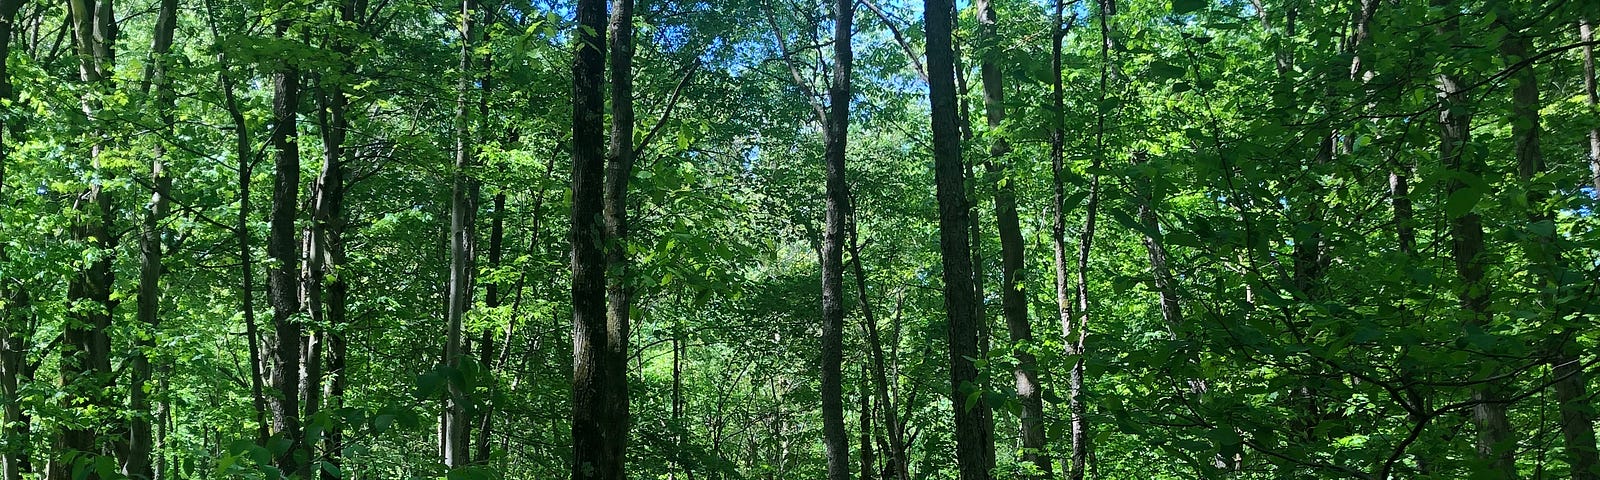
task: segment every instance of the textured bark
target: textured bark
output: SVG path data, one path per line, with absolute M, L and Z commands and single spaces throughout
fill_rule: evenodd
M 846 433 L 843 400 L 843 336 L 845 311 L 843 301 L 843 254 L 847 232 L 846 224 L 850 206 L 850 197 L 846 166 L 853 55 L 851 40 L 854 0 L 838 0 L 834 2 L 833 67 L 832 83 L 829 89 L 824 129 L 825 159 L 825 229 L 821 252 L 822 287 L 821 396 L 824 452 L 828 480 L 846 480 L 850 477 L 848 437 Z
M 123 475 L 136 479 L 151 479 L 155 477 L 151 457 L 155 445 L 151 421 L 154 416 L 146 386 L 150 384 L 153 372 L 146 352 L 154 349 L 154 334 L 159 322 L 163 252 L 161 224 L 167 215 L 172 180 L 164 170 L 165 145 L 158 141 L 154 151 L 151 170 L 152 197 L 140 225 L 140 276 L 137 297 L 137 319 L 142 327 L 150 330 L 149 335 L 138 337 L 130 362 L 132 367 L 129 389 L 131 415 L 128 428 L 128 447 L 126 456 L 121 463 Z M 175 98 L 167 71 L 169 61 L 165 58 L 172 46 L 177 14 L 178 0 L 162 0 L 159 5 L 149 64 L 145 72 L 144 89 L 147 93 L 153 85 L 156 91 L 153 106 L 169 135 L 173 124 L 172 112 L 175 108 Z
M 1026 276 L 1026 259 L 1014 185 L 1000 159 L 1012 149 L 1002 135 L 991 144 L 987 166 L 990 173 L 998 175 L 994 198 L 998 235 L 1001 242 L 1001 290 L 1002 312 L 1013 346 L 1012 355 L 1018 360 L 1012 372 L 1021 410 L 1019 422 L 1023 453 L 1023 461 L 1033 463 L 1045 478 L 1051 476 L 1052 464 L 1046 452 L 1042 392 L 1042 386 L 1038 377 L 1036 357 L 1028 350 L 1034 341 L 1028 317 L 1028 293 L 1023 280 Z M 993 130 L 1000 128 L 1006 117 L 1003 80 L 998 52 L 1000 48 L 996 30 L 997 16 L 991 0 L 979 0 L 976 5 L 979 16 L 980 71 L 987 125 Z
M 272 392 L 265 396 L 272 419 L 272 433 L 290 443 L 273 461 L 288 476 L 301 472 L 304 453 L 299 404 L 300 371 L 299 366 L 302 324 L 295 316 L 299 311 L 300 263 L 296 225 L 299 214 L 300 151 L 298 145 L 297 118 L 300 101 L 300 73 L 296 65 L 280 60 L 273 68 L 273 126 L 268 142 L 274 153 L 274 180 L 267 249 L 268 257 L 275 263 L 268 273 L 268 298 L 273 311 L 273 339 L 269 373 Z M 277 34 L 282 38 L 290 25 L 288 19 L 277 24 Z
M 1600 477 L 1600 461 L 1597 457 L 1593 415 L 1587 401 L 1585 372 L 1572 339 L 1575 333 L 1570 328 L 1550 335 L 1549 360 L 1555 375 L 1554 385 L 1566 455 L 1573 480 L 1592 480 Z M 1523 68 L 1512 74 L 1511 128 L 1519 179 L 1528 192 L 1528 202 L 1531 208 L 1527 219 L 1530 225 L 1553 222 L 1555 216 L 1545 205 L 1551 194 L 1547 185 L 1539 184 L 1536 177 L 1546 170 L 1540 139 L 1543 129 L 1540 113 L 1542 105 L 1538 80 L 1534 68 Z M 1532 271 L 1540 276 L 1540 287 L 1556 289 L 1579 282 L 1562 278 L 1563 254 L 1555 237 L 1534 234 L 1526 247 L 1533 264 Z M 1507 64 L 1515 64 L 1529 58 L 1532 42 L 1527 32 L 1514 32 L 1502 40 L 1501 53 Z M 1559 295 L 1544 295 L 1553 306 L 1559 299 Z M 1501 17 L 1508 23 L 1515 23 L 1511 15 L 1502 12 Z
M 1469 314 L 1465 322 L 1467 328 L 1481 328 L 1491 322 L 1490 286 L 1485 276 L 1486 263 L 1482 222 L 1479 214 L 1468 212 L 1449 220 L 1449 236 L 1451 243 L 1451 255 L 1460 284 L 1457 291 L 1459 306 Z M 1479 457 L 1487 463 L 1488 473 L 1504 480 L 1517 478 L 1514 454 L 1517 447 L 1508 418 L 1504 387 L 1497 382 L 1486 382 L 1473 386 L 1471 396 L 1474 405 L 1471 420 L 1477 430 L 1477 450 Z M 1470 142 L 1471 105 L 1467 100 L 1466 85 L 1455 75 L 1456 66 L 1444 65 L 1437 79 L 1440 92 L 1440 159 L 1445 168 L 1465 175 L 1482 176 L 1486 169 L 1483 159 L 1467 152 Z M 1452 44 L 1461 37 L 1458 18 L 1452 17 L 1441 22 L 1437 30 Z M 1453 176 L 1446 186 L 1447 194 L 1452 195 L 1471 186 Z M 1434 1 L 1449 8 L 1450 3 L 1444 0 Z M 1474 362 L 1491 362 L 1486 359 L 1479 359 Z
M 1573 480 L 1600 480 L 1600 455 L 1597 451 L 1591 400 L 1586 390 L 1587 377 L 1579 357 L 1580 352 L 1570 341 L 1571 336 L 1564 336 L 1566 340 L 1554 360 L 1554 375 L 1560 380 L 1555 383 L 1556 396 L 1561 414 L 1561 425 Z M 1583 52 L 1585 91 L 1587 104 L 1592 110 L 1600 105 L 1600 94 L 1597 95 L 1594 52 L 1593 46 L 1584 46 Z M 1596 196 L 1600 194 L 1600 127 L 1589 130 L 1589 159 Z M 1580 37 L 1583 42 L 1593 42 L 1594 38 L 1589 19 L 1584 19 L 1580 25 Z
M 476 0 L 463 0 L 460 7 L 460 62 L 454 135 L 456 140 L 451 199 L 450 232 L 450 255 L 446 336 L 443 365 L 458 371 L 462 369 L 464 350 L 462 328 L 463 319 L 470 307 L 473 286 L 474 263 L 476 184 L 469 171 L 474 165 L 475 140 L 472 136 L 470 116 L 470 94 L 473 87 L 472 61 L 477 29 L 474 19 L 476 12 Z M 468 446 L 468 431 L 471 420 L 467 414 L 468 393 L 459 382 L 449 381 L 441 420 L 441 436 L 439 442 L 445 465 L 451 468 L 462 467 L 471 461 Z
M 574 480 L 593 479 L 624 480 L 624 441 L 611 435 L 616 431 L 611 381 L 610 342 L 606 312 L 606 285 L 605 232 L 602 220 L 604 192 L 605 147 L 603 86 L 606 46 L 605 41 L 606 5 L 603 0 L 578 0 L 576 12 L 577 26 L 574 65 L 572 177 L 572 204 L 569 243 L 571 250 L 571 300 L 573 316 L 573 353 L 574 357 L 572 434 L 574 458 L 572 476 Z
M 311 257 L 320 259 L 317 263 L 320 268 L 312 272 L 317 288 L 313 289 L 309 297 L 321 299 L 322 320 L 327 327 L 319 336 L 318 342 L 324 351 L 323 362 L 322 398 L 327 402 L 327 408 L 337 410 L 343 407 L 348 343 L 345 336 L 347 324 L 348 283 L 345 276 L 336 274 L 346 262 L 343 236 L 346 223 L 344 202 L 346 186 L 344 165 L 348 128 L 346 86 L 338 80 L 328 81 L 325 77 L 319 97 L 318 115 L 324 151 L 324 162 L 314 187 L 312 223 L 316 248 L 309 253 Z M 322 445 L 323 456 L 335 469 L 319 469 L 322 480 L 338 480 L 331 470 L 338 470 L 343 462 L 343 433 L 337 421 L 323 432 Z M 354 67 L 347 62 L 351 48 L 345 40 L 335 38 L 330 49 L 341 56 L 339 69 L 346 74 Z M 339 3 L 340 21 L 356 23 L 356 2 L 347 0 Z
M 1062 26 L 1066 0 L 1055 0 L 1054 23 L 1052 34 L 1051 61 L 1052 65 L 1051 86 L 1052 120 L 1049 139 L 1053 194 L 1053 215 L 1051 232 L 1057 315 L 1068 354 L 1076 350 L 1073 334 L 1073 307 L 1071 301 L 1068 260 L 1069 253 L 1066 241 L 1066 211 L 1070 206 L 1066 204 L 1066 184 L 1064 132 L 1064 116 L 1063 43 L 1066 29 Z M 1068 377 L 1069 397 L 1076 392 L 1081 392 L 1081 388 L 1072 390 L 1072 380 L 1077 369 L 1075 364 Z M 1064 459 L 1063 468 L 1069 475 L 1073 470 L 1072 465 Z M 1076 375 L 1081 386 L 1081 374 Z M 1072 409 L 1069 402 L 1069 416 Z
M 67 391 L 65 409 L 76 410 L 83 404 L 112 412 L 114 402 L 108 392 L 114 382 L 110 359 L 110 341 L 107 333 L 117 301 L 110 299 L 114 280 L 113 261 L 118 240 L 111 234 L 115 206 L 110 194 L 103 191 L 103 184 L 110 172 L 102 170 L 101 155 L 111 139 L 106 131 L 91 131 L 88 170 L 95 172 L 95 180 L 73 200 L 73 208 L 82 216 L 75 218 L 71 230 L 73 239 L 88 249 L 99 251 L 69 280 L 68 298 L 74 309 L 62 334 L 60 380 Z M 72 0 L 68 4 L 73 27 L 81 80 L 95 90 L 110 89 L 110 75 L 114 59 L 115 27 L 110 0 L 95 3 L 89 0 Z M 108 453 L 99 443 L 107 418 L 84 417 L 62 427 L 47 476 L 51 479 L 65 479 L 73 468 L 66 456 L 74 453 L 92 456 Z M 101 107 L 91 94 L 82 100 L 83 113 L 92 119 Z M 88 473 L 88 479 L 98 480 L 98 473 Z M 78 457 L 77 461 L 85 461 L 89 457 Z
M 957 116 L 954 58 L 952 47 L 952 2 L 948 0 L 924 0 L 934 165 L 944 286 L 944 301 L 947 317 L 952 400 L 954 407 L 956 454 L 960 480 L 988 479 L 994 464 L 993 446 L 985 440 L 992 438 L 992 422 L 989 409 L 981 399 L 979 372 L 971 359 L 979 357 L 978 324 L 982 319 L 975 318 L 972 254 L 967 238 L 969 222 Z M 979 394 L 979 403 L 968 408 L 968 397 Z
M 605 335 L 607 339 L 603 354 L 607 357 L 604 371 L 608 412 L 607 435 L 615 444 L 619 462 L 625 461 L 630 421 L 630 408 L 627 369 L 629 354 L 630 318 L 632 304 L 627 247 L 629 228 L 627 193 L 635 162 L 634 142 L 635 118 L 633 99 L 633 61 L 634 57 L 633 0 L 611 0 L 612 10 L 608 26 L 611 115 L 610 136 L 606 154 L 603 208 L 605 259 Z M 622 476 L 626 466 L 619 463 L 616 469 Z

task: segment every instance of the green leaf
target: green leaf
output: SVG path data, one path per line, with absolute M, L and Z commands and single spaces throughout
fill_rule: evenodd
M 1172 12 L 1175 14 L 1184 14 L 1196 11 L 1205 8 L 1208 3 L 1204 0 L 1173 0 L 1172 5 Z
M 1445 205 L 1446 214 L 1452 219 L 1461 217 L 1471 212 L 1472 210 L 1482 198 L 1483 192 L 1478 189 L 1469 187 L 1460 189 L 1450 193 Z

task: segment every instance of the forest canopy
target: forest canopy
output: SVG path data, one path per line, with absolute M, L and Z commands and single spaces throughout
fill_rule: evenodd
M 907 480 L 1070 479 L 1600 479 L 1594 367 L 1600 360 L 1600 116 L 1591 0 L 0 0 L 0 480 L 343 479 L 748 479 Z

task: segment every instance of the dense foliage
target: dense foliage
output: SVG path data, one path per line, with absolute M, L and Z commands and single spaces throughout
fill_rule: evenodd
M 0 0 L 0 479 L 449 478 L 847 479 L 1600 478 L 1593 373 L 1600 334 L 1600 134 L 1590 0 L 835 0 L 462 0 Z

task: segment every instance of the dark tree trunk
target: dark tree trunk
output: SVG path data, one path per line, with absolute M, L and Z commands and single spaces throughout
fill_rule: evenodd
M 1577 352 L 1580 348 L 1571 341 L 1576 334 L 1569 328 L 1549 335 L 1549 361 L 1555 375 L 1554 386 L 1567 458 L 1574 480 L 1593 480 L 1600 477 L 1600 461 L 1597 457 L 1592 409 L 1586 405 L 1587 400 L 1585 371 Z M 1545 206 L 1550 194 L 1550 185 L 1536 183 L 1538 175 L 1546 171 L 1540 140 L 1543 128 L 1540 112 L 1542 105 L 1538 80 L 1534 68 L 1522 68 L 1512 75 L 1513 90 L 1511 127 L 1519 179 L 1528 192 L 1529 226 L 1554 221 L 1553 213 Z M 1555 237 L 1531 233 L 1528 256 L 1533 264 L 1532 271 L 1539 275 L 1541 288 L 1559 289 L 1563 286 L 1581 283 L 1574 279 L 1562 279 L 1563 254 Z M 1501 52 L 1509 66 L 1528 59 L 1532 45 L 1528 32 L 1512 32 L 1501 41 Z M 1510 14 L 1501 11 L 1501 20 L 1508 24 L 1516 22 Z M 1546 301 L 1556 306 L 1560 295 L 1546 295 Z
M 300 152 L 298 146 L 297 117 L 300 100 L 300 73 L 295 65 L 280 59 L 274 68 L 273 128 L 268 141 L 273 150 L 275 174 L 267 249 L 268 257 L 277 263 L 268 272 L 268 296 L 273 312 L 274 341 L 272 348 L 270 382 L 274 392 L 267 396 L 274 436 L 281 436 L 290 446 L 278 454 L 275 463 L 285 475 L 300 474 L 304 447 L 301 430 L 299 397 L 300 379 L 299 367 L 302 325 L 294 316 L 301 310 L 299 301 L 300 263 L 296 225 L 299 213 Z M 277 24 L 277 35 L 283 38 L 291 24 L 287 19 Z
M 834 70 L 828 96 L 829 103 L 825 119 L 825 230 L 821 253 L 822 286 L 821 407 L 827 476 L 828 480 L 847 480 L 850 476 L 848 439 L 845 425 L 843 399 L 843 336 L 845 311 L 843 301 L 843 254 L 847 232 L 846 225 L 850 199 L 846 166 L 853 53 L 851 46 L 851 31 L 853 23 L 853 0 L 838 0 L 834 2 L 835 27 L 833 37 Z
M 612 119 L 603 182 L 604 262 L 606 319 L 604 354 L 607 358 L 603 372 L 608 420 L 606 431 L 617 454 L 617 475 L 624 475 L 630 420 L 627 366 L 629 357 L 630 313 L 632 305 L 627 246 L 629 227 L 627 193 L 635 162 L 633 138 L 635 123 L 633 100 L 633 61 L 634 57 L 633 0 L 611 0 L 612 10 L 608 25 L 610 56 L 609 60 L 611 109 Z
M 859 479 L 864 480 L 876 480 L 877 466 L 876 454 L 873 444 L 874 427 L 872 422 L 873 414 L 870 389 L 866 364 L 861 365 L 861 382 L 858 389 L 859 405 L 858 415 L 859 431 L 858 441 L 860 446 L 860 456 Z
M 103 190 L 103 180 L 111 173 L 102 169 L 101 156 L 111 139 L 108 131 L 91 132 L 88 170 L 95 172 L 95 180 L 73 200 L 73 208 L 83 214 L 71 227 L 73 239 L 101 253 L 86 263 L 69 281 L 68 298 L 73 307 L 70 321 L 62 333 L 60 377 L 71 403 L 62 405 L 72 411 L 83 405 L 115 411 L 109 391 L 114 382 L 110 359 L 110 341 L 107 333 L 116 303 L 111 297 L 114 280 L 113 262 L 117 241 L 111 233 L 115 207 L 111 195 Z M 115 35 L 111 1 L 72 0 L 68 2 L 81 78 L 93 91 L 110 89 Z M 48 474 L 51 479 L 65 479 L 73 467 L 63 460 L 66 453 L 75 452 L 90 455 L 104 455 L 107 450 L 100 447 L 103 422 L 115 422 L 108 418 L 79 418 L 77 423 L 62 428 Z M 92 116 L 101 106 L 92 94 L 83 98 L 83 111 Z M 90 472 L 87 478 L 98 480 L 98 473 Z
M 603 223 L 605 152 L 603 81 L 605 62 L 606 5 L 604 0 L 579 0 L 576 11 L 577 38 L 574 64 L 572 194 L 571 224 L 569 240 L 571 251 L 571 300 L 573 316 L 573 352 L 574 358 L 572 436 L 574 457 L 572 479 L 577 480 L 595 479 L 624 480 L 624 441 L 611 435 L 618 430 L 611 422 L 616 422 L 611 373 L 622 368 L 611 366 L 606 303 L 606 283 L 605 232 Z
M 940 216 L 940 243 L 942 255 L 945 306 L 947 312 L 952 401 L 954 405 L 956 453 L 960 480 L 987 480 L 994 463 L 994 451 L 985 440 L 993 437 L 990 411 L 981 399 L 979 371 L 971 359 L 979 357 L 978 320 L 974 312 L 974 293 L 972 256 L 968 238 L 969 221 L 957 117 L 954 58 L 952 48 L 952 2 L 948 0 L 924 0 L 934 165 L 937 198 Z M 968 397 L 978 395 L 978 404 L 968 407 Z
M 161 291 L 160 281 L 163 271 L 162 223 L 167 215 L 171 181 L 164 169 L 165 145 L 159 141 L 155 147 L 151 173 L 152 198 L 140 225 L 140 277 L 137 298 L 137 318 L 142 328 L 152 330 L 146 335 L 139 336 L 131 358 L 132 372 L 129 388 L 131 415 L 129 426 L 128 451 L 122 462 L 122 474 L 135 479 L 154 479 L 151 457 L 154 445 L 151 421 L 154 416 L 146 386 L 150 384 L 152 373 L 147 351 L 154 349 L 155 330 L 159 323 Z M 175 97 L 167 70 L 169 61 L 166 57 L 170 51 L 177 20 L 178 0 L 162 0 L 159 5 L 150 61 L 146 70 L 143 90 L 147 92 L 152 86 L 156 89 L 153 105 L 169 135 L 173 124 L 172 112 L 175 107 Z
M 349 127 L 346 109 L 348 102 L 343 81 L 325 81 L 319 94 L 319 119 L 324 150 L 324 163 L 314 188 L 312 228 L 316 248 L 309 253 L 320 267 L 311 273 L 315 286 L 307 297 L 321 300 L 322 319 L 327 329 L 320 333 L 318 342 L 324 350 L 322 373 L 325 377 L 322 396 L 330 409 L 342 409 L 346 378 L 348 284 L 345 276 L 336 273 L 346 262 L 343 238 L 345 224 L 345 143 Z M 343 431 L 335 421 L 323 434 L 323 455 L 334 469 L 319 469 L 322 480 L 338 480 L 334 473 L 343 463 Z M 348 58 L 351 48 L 344 39 L 332 39 L 332 50 L 337 54 L 341 73 L 349 73 L 352 68 Z M 341 1 L 338 7 L 341 21 L 356 23 L 355 1 Z
M 1451 241 L 1451 255 L 1460 284 L 1457 293 L 1460 306 L 1469 315 L 1465 321 L 1469 328 L 1481 328 L 1491 322 L 1490 301 L 1491 295 L 1489 281 L 1485 278 L 1484 235 L 1481 217 L 1471 211 L 1449 219 L 1449 237 Z M 1482 157 L 1469 153 L 1470 139 L 1471 105 L 1467 97 L 1466 84 L 1454 73 L 1459 67 L 1442 64 L 1438 82 L 1441 100 L 1439 117 L 1440 127 L 1440 158 L 1444 167 L 1451 171 L 1473 176 L 1483 176 L 1486 168 Z M 1472 387 L 1471 400 L 1476 402 L 1471 415 L 1472 422 L 1477 429 L 1477 449 L 1479 457 L 1488 462 L 1488 473 L 1503 479 L 1517 479 L 1515 460 L 1516 444 L 1508 417 L 1504 388 L 1499 382 L 1486 382 Z M 1438 31 L 1453 44 L 1461 37 L 1458 17 L 1453 16 L 1439 23 Z M 1446 185 L 1447 194 L 1452 195 L 1470 187 L 1457 176 Z M 1452 7 L 1448 0 L 1435 0 L 1435 4 Z M 1491 362 L 1485 358 L 1476 362 Z

